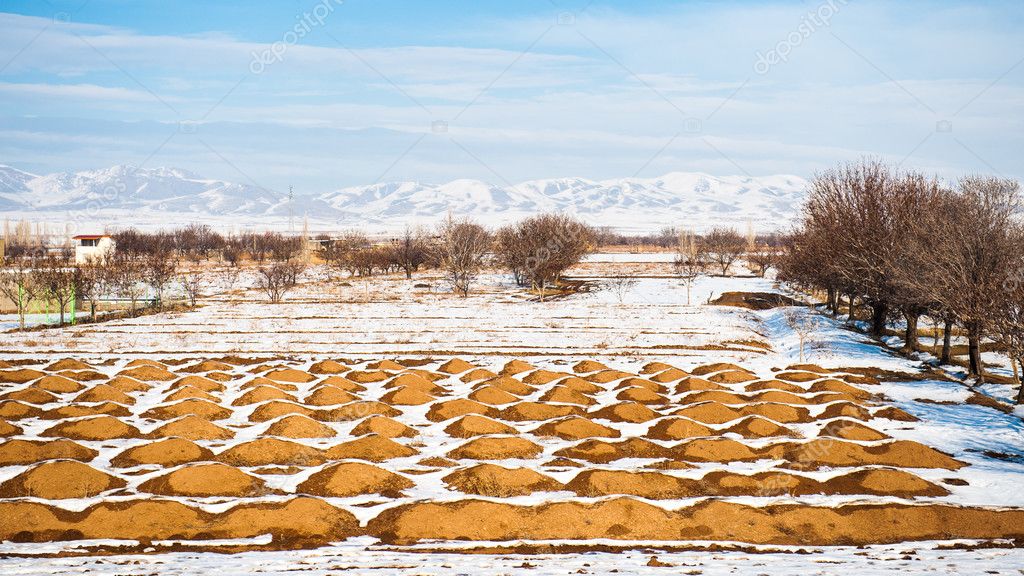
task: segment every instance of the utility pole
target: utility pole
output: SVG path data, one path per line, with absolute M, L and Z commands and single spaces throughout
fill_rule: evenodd
M 293 226 L 294 198 L 294 194 L 292 186 L 290 184 L 289 189 L 288 201 L 289 225 L 289 234 L 293 234 L 294 230 Z

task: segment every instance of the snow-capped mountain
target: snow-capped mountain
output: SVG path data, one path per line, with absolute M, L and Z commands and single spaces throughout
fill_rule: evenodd
M 627 178 L 599 181 L 576 178 L 535 180 L 504 187 L 475 180 L 456 180 L 439 185 L 416 182 L 395 182 L 349 187 L 311 196 L 297 196 L 290 202 L 285 194 L 254 186 L 207 178 L 176 168 L 141 169 L 122 165 L 100 170 L 39 176 L 0 164 L 0 209 L 5 216 L 58 218 L 83 213 L 112 225 L 167 226 L 189 221 L 231 221 L 236 225 L 274 226 L 287 223 L 290 217 L 308 217 L 316 227 L 351 227 L 396 228 L 409 224 L 430 224 L 450 214 L 470 216 L 486 224 L 495 225 L 538 212 L 572 213 L 594 225 L 646 231 L 669 225 L 700 229 L 720 225 L 745 226 L 748 222 L 763 230 L 783 228 L 794 218 L 803 199 L 807 182 L 798 176 L 718 177 L 700 173 L 671 173 L 658 178 Z

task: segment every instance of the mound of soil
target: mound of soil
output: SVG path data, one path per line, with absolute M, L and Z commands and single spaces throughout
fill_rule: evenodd
M 119 376 L 123 376 L 144 382 L 161 381 L 169 381 L 174 380 L 179 377 L 162 366 L 145 364 L 141 364 L 118 373 Z
M 43 369 L 48 372 L 58 372 L 66 370 L 89 370 L 93 369 L 93 366 L 79 360 L 69 358 L 65 358 L 52 363 Z
M 328 438 L 336 436 L 336 431 L 324 424 L 302 415 L 289 415 L 271 424 L 266 430 L 265 435 L 292 438 Z
M 427 404 L 436 401 L 435 397 L 419 389 L 408 387 L 399 387 L 383 395 L 380 399 L 384 403 L 397 406 L 410 406 Z
M 755 461 L 767 457 L 766 451 L 752 448 L 740 442 L 725 438 L 717 438 L 713 439 L 697 439 L 688 441 L 674 447 L 673 451 L 678 459 L 693 462 L 716 462 Z
M 649 428 L 646 436 L 653 439 L 660 440 L 680 440 L 699 437 L 714 436 L 718 435 L 718 432 L 700 423 L 684 418 L 666 418 L 659 421 Z
M 217 463 L 191 465 L 180 468 L 168 474 L 147 480 L 138 486 L 141 492 L 172 496 L 203 497 L 221 496 L 226 497 L 255 497 L 275 493 L 266 487 L 261 479 L 247 474 L 231 466 Z
M 346 404 L 358 400 L 358 397 L 344 390 L 331 386 L 324 385 L 317 388 L 303 400 L 304 403 L 311 406 L 328 406 Z
M 157 361 L 150 359 L 136 359 L 127 363 L 125 367 L 130 368 L 140 366 L 150 366 L 160 368 L 166 368 L 167 365 Z
M 136 401 L 134 398 L 115 388 L 105 384 L 98 384 L 84 391 L 73 399 L 77 402 L 93 403 L 106 402 L 113 402 L 125 405 L 134 405 Z
M 829 379 L 813 383 L 809 389 L 812 392 L 836 392 L 848 395 L 858 399 L 864 399 L 872 397 L 871 393 L 851 385 L 840 380 L 833 379 Z
M 829 422 L 821 429 L 818 435 L 820 437 L 832 437 L 856 441 L 874 441 L 888 439 L 889 436 L 853 420 L 844 419 L 840 418 Z
M 29 405 L 18 401 L 8 400 L 0 401 L 0 418 L 11 420 L 15 420 L 29 418 L 36 418 L 43 415 L 44 411 L 38 407 Z
M 316 380 L 316 377 L 309 373 L 295 369 L 287 368 L 281 368 L 265 372 L 262 377 L 278 382 L 293 383 L 307 383 Z
M 458 462 L 442 457 L 435 456 L 422 459 L 417 464 L 420 466 L 438 468 L 450 468 L 459 466 Z
M 725 371 L 736 371 L 749 372 L 740 366 L 731 363 L 719 362 L 695 367 L 689 372 L 695 376 L 705 376 L 707 375 Z
M 837 402 L 827 406 L 818 416 L 818 420 L 823 420 L 842 417 L 866 421 L 872 419 L 871 413 L 865 407 L 849 402 Z
M 611 405 L 589 413 L 589 417 L 617 422 L 642 423 L 662 417 L 659 413 L 644 405 L 636 402 L 623 402 Z
M 556 372 L 542 369 L 538 369 L 531 372 L 522 378 L 522 383 L 533 385 L 543 385 L 548 384 L 556 380 L 563 378 L 568 375 L 564 373 Z
M 359 420 L 371 415 L 381 415 L 391 417 L 399 416 L 403 413 L 399 410 L 381 402 L 373 401 L 357 401 L 339 407 L 321 411 L 318 415 L 326 421 L 331 421 L 335 422 Z
M 743 416 L 752 415 L 762 416 L 766 418 L 782 424 L 799 423 L 806 423 L 814 421 L 807 408 L 791 406 L 783 404 L 771 403 L 762 403 L 742 407 L 741 412 Z
M 474 365 L 461 359 L 454 358 L 439 366 L 438 371 L 447 374 L 460 374 L 475 369 Z
M 801 434 L 763 418 L 756 416 L 751 416 L 741 420 L 722 432 L 736 433 L 744 438 L 750 439 L 770 437 L 777 437 L 800 438 Z
M 573 376 L 557 381 L 557 386 L 564 387 L 583 394 L 592 394 L 600 392 L 604 390 L 604 388 L 582 378 Z
M 190 375 L 177 380 L 168 388 L 171 390 L 187 387 L 192 387 L 209 393 L 222 392 L 225 390 L 224 385 L 216 381 L 206 377 L 195 375 Z
M 390 378 L 390 375 L 386 372 L 378 370 L 373 370 L 369 371 L 352 371 L 346 374 L 346 378 L 354 382 L 361 384 L 379 382 L 384 381 Z
M 19 427 L 9 423 L 3 420 L 0 420 L 0 437 L 8 437 L 12 436 L 19 435 L 24 431 Z
M 686 417 L 699 422 L 709 424 L 722 424 L 744 416 L 740 411 L 715 402 L 704 403 L 685 407 L 672 413 L 673 415 Z
M 645 388 L 635 387 L 629 387 L 624 389 L 616 395 L 616 399 L 624 401 L 636 402 L 641 404 L 662 405 L 668 404 L 669 400 L 657 393 Z
M 615 389 L 623 389 L 633 387 L 643 388 L 659 394 L 663 394 L 667 392 L 668 388 L 665 386 L 647 379 L 635 377 L 631 377 L 623 380 L 615 386 Z
M 497 374 L 489 370 L 481 368 L 476 368 L 464 374 L 460 377 L 460 381 L 467 383 L 483 380 L 494 378 L 498 376 Z
M 855 471 L 845 475 L 833 478 L 825 482 L 826 486 L 837 493 L 868 494 L 908 498 L 925 496 L 936 497 L 949 495 L 949 491 L 906 471 L 891 469 L 871 469 Z
M 596 463 L 605 463 L 624 458 L 667 458 L 672 456 L 672 450 L 642 439 L 631 438 L 620 442 L 612 443 L 593 439 L 584 441 L 574 446 L 556 451 L 553 456 L 583 460 Z
M 294 402 L 298 400 L 292 395 L 277 388 L 268 386 L 259 386 L 249 390 L 244 394 L 232 402 L 231 406 L 243 406 L 265 402 L 271 400 L 284 400 Z
M 696 391 L 727 391 L 730 389 L 700 377 L 692 376 L 684 379 L 675 386 L 674 391 L 679 394 Z
M 147 391 L 152 387 L 149 385 L 134 379 L 122 376 L 116 376 L 108 381 L 107 385 L 126 393 L 135 392 L 142 392 Z
M 722 372 L 716 373 L 706 378 L 710 381 L 716 383 L 735 384 L 753 381 L 758 379 L 757 376 L 749 372 L 738 370 L 729 370 Z
M 876 411 L 873 416 L 877 418 L 882 418 L 905 422 L 917 422 L 919 419 L 901 409 L 891 406 Z
M 535 368 L 533 365 L 520 360 L 516 359 L 508 362 L 504 365 L 500 372 L 501 375 L 511 376 L 526 372 Z
M 43 405 L 58 401 L 58 397 L 48 391 L 30 386 L 30 387 L 10 392 L 3 394 L 0 398 L 7 400 L 12 400 L 29 404 L 38 405 Z
M 526 495 L 536 492 L 560 491 L 564 486 L 555 480 L 533 470 L 524 468 L 511 469 L 492 464 L 485 463 L 456 471 L 444 477 L 443 480 L 450 489 L 465 493 L 499 498 Z
M 767 390 L 756 393 L 749 397 L 748 401 L 753 403 L 756 402 L 767 402 L 788 404 L 805 405 L 811 403 L 818 403 L 815 398 L 809 399 L 804 398 L 791 393 L 778 390 Z
M 475 390 L 468 396 L 471 400 L 490 405 L 500 405 L 513 403 L 519 401 L 519 397 L 511 394 L 501 389 L 494 386 L 486 385 Z
M 329 466 L 315 473 L 297 487 L 298 492 L 312 495 L 334 497 L 346 497 L 370 494 L 378 494 L 390 498 L 398 498 L 403 496 L 400 491 L 414 487 L 414 483 L 407 478 L 372 465 L 361 463 L 342 463 Z
M 575 373 L 582 374 L 591 373 L 609 369 L 605 364 L 591 360 L 585 360 L 579 362 L 573 366 L 573 370 Z
M 38 417 L 52 420 L 78 418 L 91 416 L 106 415 L 118 417 L 126 417 L 131 415 L 130 410 L 124 406 L 110 402 L 106 402 L 99 404 L 71 404 L 47 411 Z
M 316 411 L 304 406 L 290 402 L 276 400 L 264 403 L 260 405 L 250 414 L 249 419 L 252 422 L 263 422 L 276 419 L 282 416 L 290 414 L 298 414 L 312 418 L 318 419 L 322 416 Z
M 521 402 L 505 408 L 498 413 L 498 418 L 508 421 L 542 421 L 574 415 L 582 415 L 584 411 L 583 407 L 572 405 L 554 405 L 535 402 Z
M 494 408 L 481 403 L 466 399 L 461 398 L 437 403 L 431 406 L 426 414 L 426 418 L 433 422 L 439 422 L 468 414 L 478 414 L 488 416 L 493 416 L 497 414 L 497 410 Z
M 675 368 L 674 366 L 661 362 L 651 362 L 644 365 L 639 373 L 644 375 L 651 374 L 655 374 L 667 370 Z
M 864 446 L 841 440 L 825 439 L 816 439 L 805 443 L 792 445 L 784 455 L 794 468 L 812 469 L 823 466 L 833 467 L 871 465 L 890 466 L 904 468 L 930 468 L 956 470 L 966 465 L 965 464 L 927 446 L 913 441 L 899 440 L 874 446 Z
M 408 437 L 413 437 L 417 435 L 417 431 L 393 419 L 383 416 L 372 416 L 362 421 L 353 428 L 351 432 L 352 436 L 360 436 L 370 434 L 375 434 L 385 438 Z
M 45 373 L 35 370 L 23 368 L 18 369 L 0 370 L 0 383 L 6 383 L 23 384 L 46 376 Z
M 670 368 L 652 375 L 649 379 L 657 383 L 667 384 L 680 380 L 689 376 L 687 372 L 676 368 L 670 367 Z
M 122 488 L 127 484 L 124 480 L 107 474 L 75 460 L 64 460 L 39 464 L 0 484 L 0 498 L 34 497 L 52 500 L 91 497 L 110 490 Z
M 76 460 L 86 462 L 93 460 L 98 454 L 97 450 L 90 449 L 68 440 L 57 440 L 51 441 L 14 439 L 0 443 L 0 466 L 21 465 L 26 465 L 47 460 L 65 459 Z
M 542 451 L 540 446 L 523 438 L 507 436 L 501 437 L 483 437 L 472 440 L 450 451 L 446 456 L 455 460 L 467 459 L 480 460 L 529 459 L 537 457 Z
M 725 292 L 720 296 L 709 303 L 714 305 L 739 307 L 754 310 L 766 310 L 779 307 L 798 306 L 802 304 L 798 301 L 778 293 L 762 292 Z
M 548 402 L 570 404 L 581 406 L 589 406 L 597 403 L 593 398 L 568 387 L 557 385 L 547 391 L 540 399 L 543 402 Z
M 417 450 L 398 443 L 390 439 L 377 435 L 368 435 L 335 446 L 325 451 L 325 456 L 330 460 L 353 459 L 375 462 L 381 462 L 391 459 L 412 456 L 418 454 Z
M 308 371 L 310 374 L 321 375 L 328 375 L 341 374 L 350 370 L 348 367 L 334 360 L 326 359 L 315 363 L 310 367 Z
M 235 434 L 231 431 L 216 425 L 198 416 L 188 416 L 168 423 L 147 434 L 147 438 L 158 438 L 179 437 L 191 440 L 223 440 L 233 438 Z
M 822 375 L 816 373 L 804 371 L 786 371 L 775 374 L 775 378 L 786 382 L 803 383 L 809 382 L 821 379 Z
M 608 369 L 583 377 L 588 381 L 600 384 L 606 384 L 617 380 L 635 376 L 632 374 L 617 370 Z
M 281 382 L 258 376 L 240 386 L 240 389 L 245 390 L 262 386 L 274 387 L 287 392 L 295 392 L 299 389 L 296 385 L 285 382 Z
M 185 367 L 176 369 L 178 372 L 189 373 L 189 374 L 202 373 L 217 371 L 223 371 L 230 372 L 235 368 L 231 365 L 217 360 L 205 360 L 198 363 Z
M 754 392 L 768 390 L 777 390 L 794 393 L 805 393 L 805 389 L 795 384 L 773 379 L 761 380 L 748 384 L 744 389 L 748 392 Z
M 567 489 L 585 497 L 596 497 L 610 495 L 629 495 L 652 499 L 676 499 L 700 495 L 700 491 L 695 489 L 695 481 L 656 472 L 634 472 L 611 470 L 584 470 L 565 485 Z
M 486 417 L 473 414 L 469 414 L 450 424 L 444 429 L 445 433 L 452 437 L 468 438 L 485 435 L 513 435 L 517 433 L 516 429 L 503 423 L 491 419 Z
M 325 460 L 322 451 L 316 448 L 276 438 L 261 438 L 236 445 L 218 454 L 216 460 L 231 465 L 241 467 L 249 467 L 275 465 L 316 466 L 322 464 Z
M 529 395 L 537 390 L 535 388 L 517 380 L 509 376 L 498 376 L 476 385 L 477 388 L 485 386 L 492 386 L 514 395 L 519 396 Z
M 392 360 L 385 359 L 380 361 L 372 362 L 367 365 L 367 369 L 389 371 L 402 371 L 407 367 L 402 364 Z
M 617 430 L 596 423 L 584 417 L 574 416 L 546 423 L 532 430 L 532 434 L 540 436 L 554 436 L 569 440 L 577 440 L 596 437 L 611 438 L 619 438 L 622 434 Z
M 412 389 L 418 390 L 432 394 L 436 394 L 444 389 L 436 385 L 433 380 L 417 373 L 406 372 L 396 376 L 384 384 L 384 389 L 391 389 L 404 387 Z
M 78 392 L 86 387 L 79 382 L 62 376 L 54 375 L 47 375 L 32 384 L 33 387 L 51 392 L 60 394 L 65 393 Z
M 346 378 L 339 376 L 330 376 L 319 382 L 317 386 L 329 386 L 352 393 L 358 393 L 366 390 L 367 389 L 363 386 Z
M 205 400 L 195 399 L 189 399 L 177 403 L 153 408 L 141 414 L 142 417 L 159 420 L 170 420 L 189 415 L 198 416 L 211 421 L 226 419 L 233 415 L 231 410 Z
M 81 382 L 84 382 L 104 380 L 108 377 L 104 374 L 94 370 L 82 370 L 78 371 L 67 370 L 56 373 L 57 375 Z
M 112 416 L 98 416 L 79 420 L 58 423 L 42 432 L 39 436 L 48 437 L 58 437 L 82 440 L 108 440 L 118 438 L 137 438 L 141 437 L 140 431 L 132 425 L 127 424 Z
M 213 453 L 208 449 L 200 446 L 189 440 L 181 438 L 169 438 L 157 442 L 144 444 L 127 449 L 116 456 L 111 461 L 111 465 L 115 467 L 131 467 L 143 465 L 159 465 L 165 467 L 171 467 L 193 462 L 213 459 Z

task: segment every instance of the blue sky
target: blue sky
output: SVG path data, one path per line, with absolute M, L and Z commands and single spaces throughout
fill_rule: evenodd
M 630 176 L 652 177 L 673 171 L 760 175 L 786 173 L 807 176 L 834 163 L 868 154 L 946 177 L 979 171 L 1020 178 L 1024 104 L 1024 2 L 876 2 L 856 0 L 769 2 L 607 2 L 582 0 L 419 2 L 391 0 L 286 0 L 243 3 L 133 0 L 0 1 L 0 162 L 38 173 L 99 168 L 117 164 L 181 167 L 206 176 L 310 193 L 378 181 L 477 178 L 500 184 L 567 175 L 596 179 Z

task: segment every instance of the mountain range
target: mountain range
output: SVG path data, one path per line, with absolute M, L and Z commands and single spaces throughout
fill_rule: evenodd
M 797 176 L 779 175 L 759 177 L 735 176 L 717 177 L 701 173 L 673 172 L 657 178 L 625 178 L 597 181 L 578 178 L 544 179 L 503 186 L 463 179 L 440 184 L 405 181 L 348 187 L 313 195 L 289 195 L 252 185 L 205 178 L 177 167 L 145 169 L 122 165 L 100 170 L 36 175 L 0 163 L 0 213 L 7 218 L 45 219 L 57 223 L 72 216 L 106 226 L 168 226 L 197 221 L 244 227 L 256 226 L 279 227 L 307 218 L 314 228 L 362 227 L 388 229 L 436 222 L 449 214 L 469 216 L 491 226 L 538 212 L 571 213 L 591 224 L 625 230 L 652 230 L 669 225 L 700 230 L 722 225 L 769 230 L 784 229 L 798 213 L 808 182 Z

